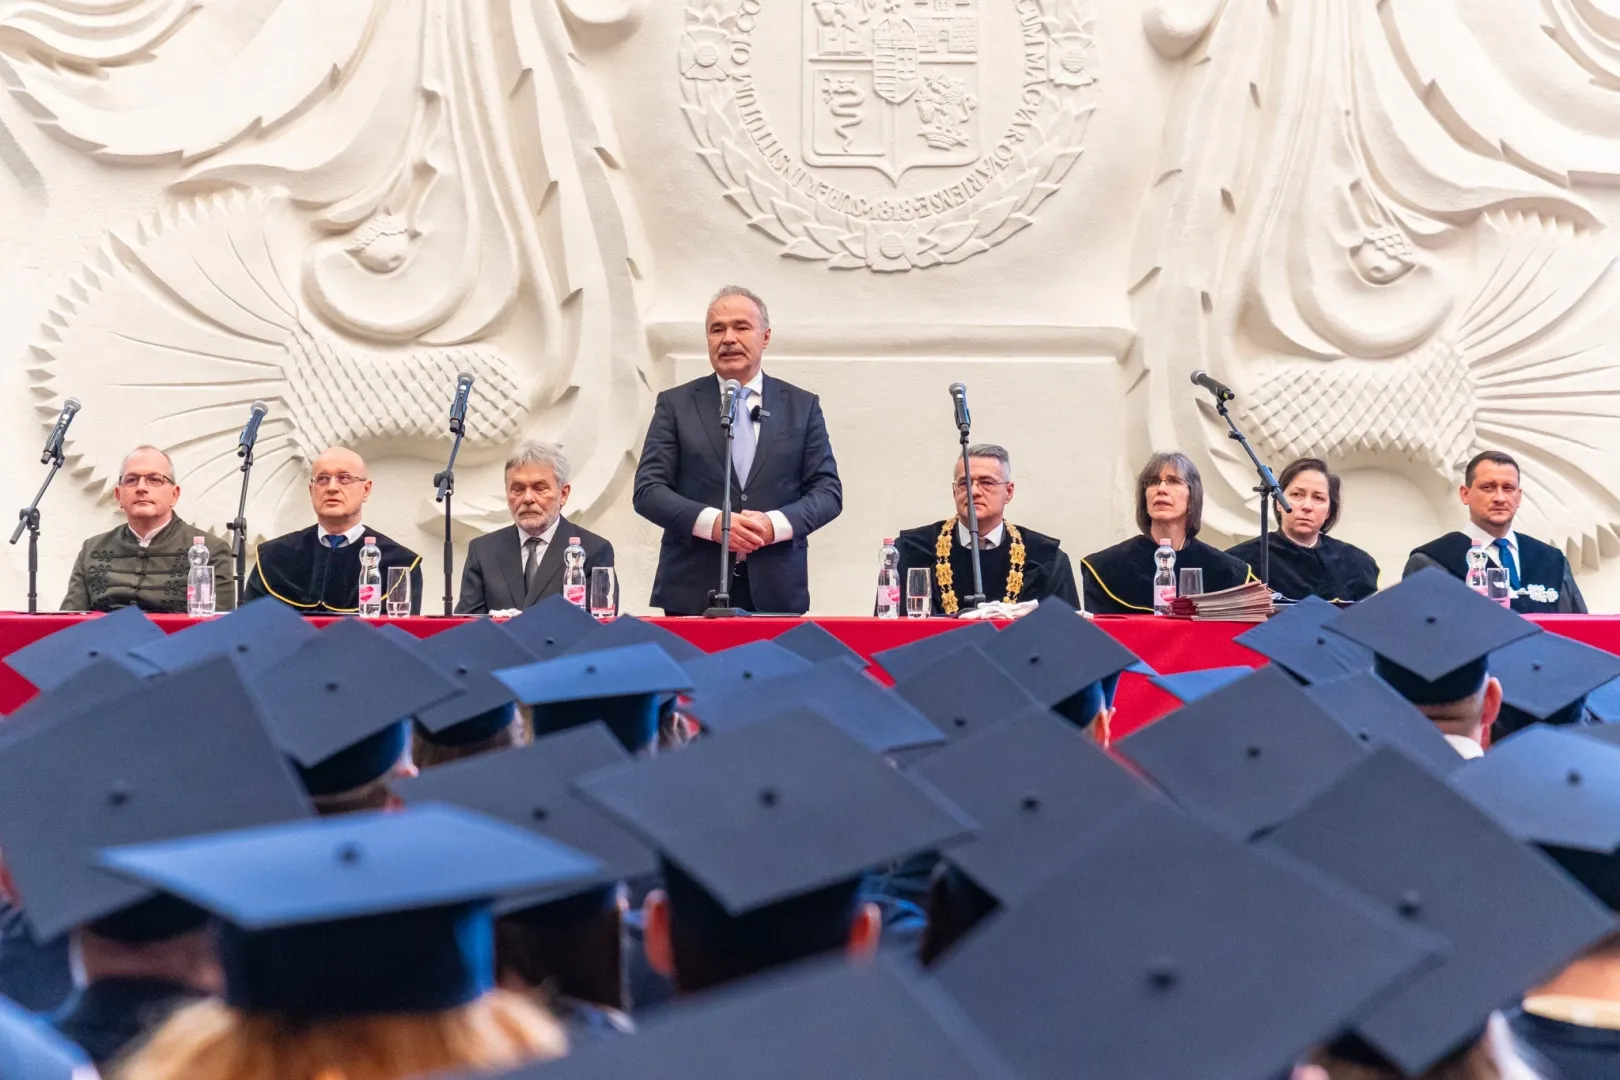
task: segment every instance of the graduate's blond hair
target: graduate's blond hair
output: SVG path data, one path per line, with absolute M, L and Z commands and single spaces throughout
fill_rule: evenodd
M 521 995 L 494 989 L 466 1006 L 437 1013 L 363 1016 L 324 1020 L 299 1020 L 272 1015 L 246 1013 L 213 999 L 177 1011 L 145 1044 L 106 1074 L 112 1080 L 404 1080 L 444 1072 L 498 1070 L 565 1056 L 569 1045 L 562 1026 L 541 1006 Z

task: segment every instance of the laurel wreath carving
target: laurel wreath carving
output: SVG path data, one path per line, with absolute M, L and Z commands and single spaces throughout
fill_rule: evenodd
M 723 186 L 723 195 L 748 217 L 748 225 L 783 245 L 782 256 L 826 263 L 829 269 L 869 269 L 879 272 L 898 272 L 959 263 L 998 245 L 1034 223 L 1034 212 L 1055 193 L 1084 150 L 1084 136 L 1096 106 L 1079 102 L 1079 90 L 1056 92 L 1048 85 L 1028 139 L 1017 145 L 1012 161 L 974 197 L 947 212 L 910 221 L 866 219 L 828 207 L 771 174 L 752 145 L 728 81 L 683 78 L 683 109 L 698 144 L 698 152 Z

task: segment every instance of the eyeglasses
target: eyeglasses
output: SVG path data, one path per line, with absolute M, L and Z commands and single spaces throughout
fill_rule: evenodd
M 346 488 L 358 483 L 366 482 L 367 478 L 345 473 L 332 474 L 322 473 L 314 476 L 309 483 L 312 488 L 323 488 L 335 483 L 339 486 Z
M 149 487 L 166 487 L 173 483 L 171 478 L 162 474 L 132 474 L 123 475 L 119 481 L 120 487 L 132 489 L 143 485 Z
M 1000 487 L 1005 486 L 1010 482 L 977 477 L 972 479 L 972 486 L 978 490 L 993 491 Z M 958 492 L 966 492 L 968 488 L 968 480 L 957 480 L 953 485 Z

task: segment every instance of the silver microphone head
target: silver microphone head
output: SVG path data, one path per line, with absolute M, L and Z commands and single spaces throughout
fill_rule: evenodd
M 63 404 L 63 410 L 71 414 L 75 413 L 81 409 L 82 405 L 79 399 L 70 396 Z
M 267 414 L 268 410 L 267 404 L 262 400 L 255 400 L 252 404 L 250 408 L 251 413 L 262 415 Z
M 475 377 L 471 372 L 463 371 L 457 374 L 458 385 L 469 387 L 475 383 Z
M 734 379 L 726 379 L 722 385 L 722 390 L 734 394 L 740 393 L 741 385 L 739 381 Z
M 1207 372 L 1203 369 L 1197 369 L 1192 372 L 1190 378 L 1190 382 L 1195 385 L 1201 385 L 1201 380 L 1207 377 Z
M 957 382 L 950 385 L 949 391 L 953 397 L 965 397 L 966 393 L 965 383 Z

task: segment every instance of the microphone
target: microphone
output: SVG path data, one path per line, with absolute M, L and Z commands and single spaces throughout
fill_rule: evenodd
M 458 373 L 456 395 L 450 411 L 450 419 L 453 424 L 459 424 L 465 420 L 469 402 L 470 391 L 475 381 L 474 375 L 469 372 L 463 371 Z
M 971 426 L 970 414 L 967 402 L 967 389 L 963 383 L 957 382 L 948 387 L 955 405 L 955 422 L 960 431 L 968 431 Z
M 721 418 L 729 423 L 734 423 L 736 407 L 742 387 L 736 379 L 727 379 L 722 384 L 721 391 L 722 395 L 721 408 Z
M 269 410 L 264 400 L 257 400 L 252 403 L 250 410 L 250 416 L 244 427 L 239 438 L 239 455 L 243 455 L 252 450 L 255 445 L 260 425 Z
M 1216 379 L 1203 369 L 1198 369 L 1191 374 L 1191 382 L 1211 393 L 1216 399 L 1219 404 L 1234 400 L 1236 395 L 1230 388 Z
M 62 456 L 65 437 L 73 419 L 82 406 L 78 399 L 70 397 L 64 403 L 54 427 L 47 440 L 41 459 L 41 464 L 47 464 Z

